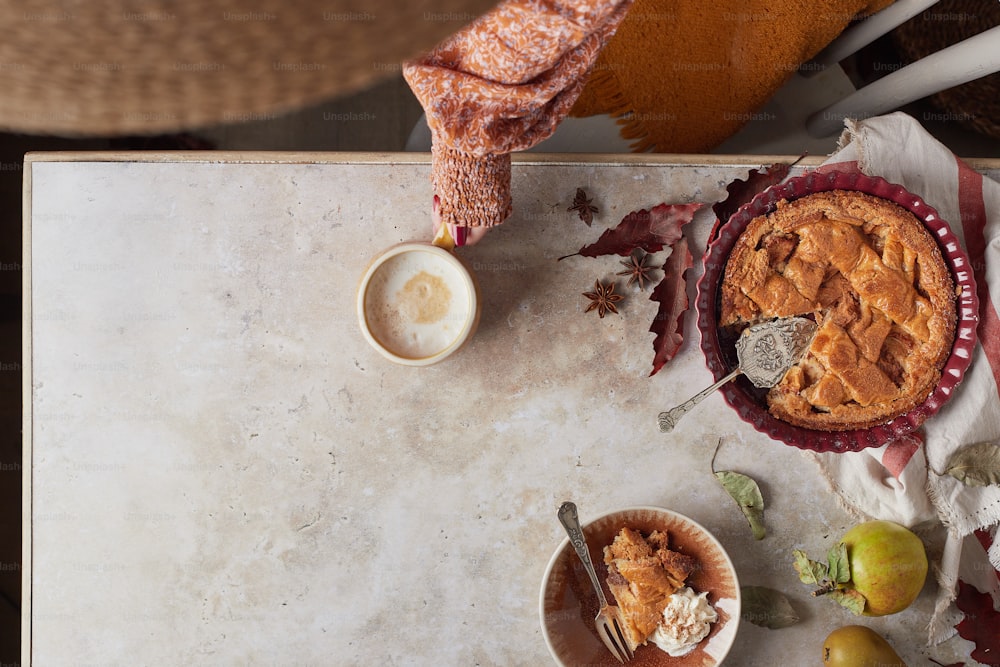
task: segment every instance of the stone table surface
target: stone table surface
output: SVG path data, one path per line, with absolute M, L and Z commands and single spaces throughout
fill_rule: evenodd
M 596 280 L 618 279 L 619 257 L 556 259 L 574 252 L 631 211 L 661 203 L 718 202 L 728 184 L 768 158 L 536 155 L 514 161 L 515 215 L 478 245 L 460 249 L 480 280 L 485 308 L 477 335 L 457 356 L 427 369 L 392 366 L 365 343 L 354 317 L 355 284 L 370 257 L 390 243 L 431 236 L 429 164 L 425 154 L 29 154 L 25 171 L 25 458 L 24 665 L 543 665 L 552 663 L 539 625 L 539 591 L 545 566 L 566 535 L 555 518 L 560 502 L 573 499 L 583 519 L 637 504 L 667 507 L 695 519 L 714 533 L 734 560 L 741 583 L 770 586 L 786 592 L 803 619 L 793 627 L 773 631 L 743 622 L 726 665 L 818 664 L 819 647 L 830 629 L 855 620 L 826 600 L 813 600 L 789 564 L 792 548 L 821 553 L 853 523 L 824 484 L 810 456 L 751 430 L 716 394 L 707 399 L 668 436 L 658 433 L 655 416 L 710 383 L 691 310 L 680 352 L 652 377 L 654 301 L 630 288 L 617 316 L 596 317 L 582 295 Z M 913 665 L 969 654 L 962 639 L 928 649 L 923 640 L 935 590 L 931 582 L 913 607 L 893 617 L 864 621 L 887 636 Z M 767 538 L 755 542 L 742 514 L 711 474 L 712 451 L 721 440 L 716 469 L 735 469 L 759 480 L 767 505 Z M 577 187 L 585 188 L 600 210 L 589 228 L 567 210 Z M 713 217 L 707 205 L 687 228 L 696 258 L 703 250 Z M 702 269 L 696 260 L 688 292 Z

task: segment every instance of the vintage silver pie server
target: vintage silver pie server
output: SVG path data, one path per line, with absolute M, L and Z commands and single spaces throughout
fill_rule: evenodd
M 687 412 L 718 388 L 743 374 L 757 387 L 770 388 L 778 384 L 788 370 L 797 363 L 810 344 L 817 328 L 816 323 L 809 319 L 800 317 L 777 319 L 753 325 L 744 330 L 735 344 L 739 366 L 729 374 L 680 405 L 658 415 L 659 430 L 665 433 L 670 432 Z

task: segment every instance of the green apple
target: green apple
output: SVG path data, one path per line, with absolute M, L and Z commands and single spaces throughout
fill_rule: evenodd
M 813 596 L 828 595 L 857 615 L 880 616 L 896 613 L 908 607 L 916 599 L 923 587 L 928 569 L 928 563 L 923 543 L 915 534 L 905 527 L 890 521 L 874 520 L 857 525 L 848 531 L 834 548 L 829 551 L 825 562 L 812 560 L 801 550 L 793 551 L 794 565 L 802 582 L 818 586 L 813 592 Z
M 896 613 L 908 607 L 916 599 L 923 587 L 928 569 L 928 563 L 923 543 L 913 532 L 895 522 L 876 520 L 860 524 L 849 530 L 840 541 L 846 545 L 850 568 L 850 582 L 846 585 L 863 595 L 866 602 L 863 613 L 870 616 L 881 616 Z

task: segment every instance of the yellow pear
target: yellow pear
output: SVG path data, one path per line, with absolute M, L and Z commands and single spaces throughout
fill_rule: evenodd
M 835 630 L 825 639 L 822 650 L 822 664 L 826 667 L 906 667 L 905 663 L 886 640 L 879 634 L 867 627 L 858 625 L 848 625 Z

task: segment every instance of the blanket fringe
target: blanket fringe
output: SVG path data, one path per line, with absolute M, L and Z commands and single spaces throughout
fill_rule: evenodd
M 623 139 L 631 141 L 630 148 L 633 152 L 647 152 L 655 149 L 655 143 L 649 139 L 649 132 L 637 115 L 628 98 L 622 89 L 619 81 L 612 71 L 608 70 L 593 71 L 587 83 L 588 87 L 594 90 L 609 114 L 619 127 L 619 132 Z
M 871 174 L 870 168 L 868 139 L 865 134 L 865 128 L 861 127 L 860 122 L 850 118 L 845 118 L 844 123 L 845 128 L 840 136 L 838 140 L 837 151 L 841 150 L 854 142 L 857 149 L 858 155 L 857 162 L 859 170 L 865 174 Z
M 948 505 L 946 500 L 943 496 L 941 489 L 936 485 L 932 483 L 931 476 L 935 474 L 931 469 L 928 463 L 928 476 L 925 485 L 925 490 L 931 503 L 939 517 L 943 525 L 950 530 L 952 529 L 951 515 L 947 510 Z
M 948 527 L 943 552 L 940 560 L 933 569 L 934 575 L 938 585 L 937 597 L 934 610 L 927 626 L 928 645 L 938 645 L 956 633 L 955 626 L 964 615 L 952 606 L 957 594 L 957 587 L 961 556 L 963 537 Z
M 976 530 L 988 530 L 1000 525 L 1000 500 L 978 511 L 975 515 L 976 525 L 959 527 L 955 526 L 952 520 L 953 514 L 949 510 L 948 499 L 944 496 L 945 492 L 941 486 L 931 482 L 931 475 L 936 474 L 928 468 L 928 481 L 926 485 L 926 492 L 942 523 L 950 530 L 954 529 L 964 535 L 970 534 Z M 988 552 L 990 562 L 994 568 L 1000 571 L 1000 541 L 995 540 Z

